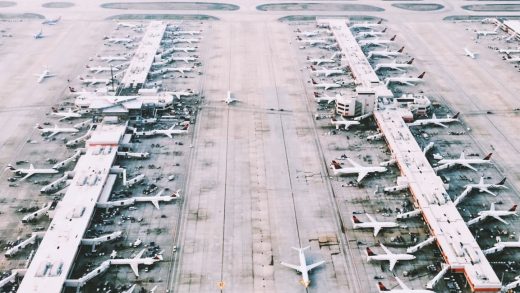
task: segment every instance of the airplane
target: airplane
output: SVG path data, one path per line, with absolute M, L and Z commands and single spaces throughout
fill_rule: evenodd
M 405 85 L 414 85 L 418 83 L 423 82 L 423 78 L 426 72 L 422 72 L 418 77 L 409 77 L 405 75 L 400 76 L 396 77 L 389 77 L 385 79 L 385 85 L 387 85 L 387 86 L 391 83 L 397 83 Z
M 184 35 L 188 34 L 194 36 L 192 35 L 197 35 L 201 33 L 203 31 L 176 31 L 172 33 L 175 35 L 181 35 L 185 34 Z
M 174 62 L 177 61 L 184 61 L 186 63 L 193 62 L 191 61 L 196 61 L 197 59 L 197 58 L 189 56 L 187 57 L 172 57 L 168 59 Z
M 34 39 L 37 39 L 44 38 L 43 32 L 41 28 L 40 32 L 39 32 L 35 34 L 34 34 L 33 38 L 34 36 Z
M 437 118 L 435 114 L 432 115 L 432 118 L 426 119 L 419 119 L 407 124 L 409 127 L 412 126 L 421 126 L 433 124 L 439 126 L 446 128 L 449 127 L 444 123 L 460 122 L 458 118 L 461 112 L 457 112 L 453 117 L 450 117 L 449 115 L 445 118 Z
M 476 59 L 476 53 L 470 51 L 469 49 L 465 48 L 464 47 L 465 55 L 473 59 Z
M 293 247 L 293 249 L 298 251 L 299 255 L 300 265 L 296 265 L 290 264 L 283 262 L 281 262 L 281 265 L 291 268 L 301 273 L 302 277 L 301 284 L 306 288 L 310 285 L 309 272 L 313 269 L 325 263 L 325 261 L 321 261 L 308 265 L 307 264 L 305 256 L 304 251 L 311 247 L 309 246 L 303 248 L 299 248 Z
M 179 39 L 174 39 L 173 38 L 172 43 L 176 44 L 179 43 L 190 43 L 188 44 L 196 43 L 200 41 L 200 39 L 190 38 L 186 39 L 188 38 L 177 38 Z
M 466 159 L 465 156 L 464 152 L 462 152 L 460 158 L 456 159 L 443 159 L 438 162 L 439 166 L 434 170 L 439 170 L 443 169 L 447 167 L 451 167 L 457 165 L 463 166 L 475 171 L 479 171 L 470 164 L 489 164 L 491 163 L 490 159 L 492 155 L 492 153 L 490 153 L 482 159 L 476 158 L 478 159 Z
M 379 38 L 363 40 L 358 41 L 359 45 L 362 46 L 381 46 L 394 42 L 396 38 L 396 35 L 393 36 L 393 37 L 387 40 L 383 39 L 377 39 Z
M 311 68 L 314 73 L 318 76 L 323 75 L 326 77 L 328 77 L 332 75 L 341 75 L 345 74 L 345 72 L 344 70 L 339 68 L 333 69 L 328 69 L 324 68 L 316 70 L 311 64 Z
M 117 25 L 117 27 L 121 27 L 136 28 L 140 28 L 144 26 L 141 24 L 134 24 L 123 22 L 118 22 Z
M 197 49 L 194 47 L 171 47 L 173 48 L 169 48 L 172 49 L 174 51 L 181 51 L 187 53 L 195 51 Z
M 322 89 L 327 90 L 333 88 L 337 88 L 341 87 L 341 85 L 337 83 L 318 83 L 312 79 L 311 80 L 313 84 L 316 88 L 324 88 Z
M 143 258 L 142 257 L 146 249 L 142 249 L 134 258 L 128 259 L 111 259 L 109 260 L 110 264 L 117 265 L 126 265 L 124 264 L 130 265 L 131 268 L 136 277 L 139 277 L 138 266 L 139 265 L 151 265 L 155 263 L 155 262 L 162 261 L 163 259 L 162 255 L 158 254 L 153 257 Z
M 170 202 L 180 197 L 180 189 L 170 195 L 162 195 L 165 191 L 163 188 L 157 195 L 153 196 L 144 196 L 132 197 L 120 200 L 111 201 L 103 202 L 98 202 L 97 207 L 101 208 L 120 207 L 133 205 L 136 203 L 140 203 L 147 202 L 152 203 L 156 209 L 160 209 L 159 202 Z
M 92 72 L 97 74 L 105 71 L 109 71 L 115 72 L 119 70 L 118 66 L 105 67 L 99 66 L 91 67 L 88 65 L 84 66 L 91 72 Z
M 313 46 L 321 44 L 326 45 L 330 43 L 330 41 L 325 39 L 303 39 L 298 36 L 297 39 L 297 40 L 310 46 Z
M 52 110 L 54 111 L 50 114 L 54 116 L 61 117 L 58 121 L 60 121 L 73 118 L 80 118 L 83 116 L 79 113 L 73 112 L 71 108 L 69 108 L 68 111 L 64 112 L 59 112 L 55 109 Z
M 237 99 L 233 98 L 231 93 L 229 90 L 227 93 L 227 97 L 224 101 L 227 105 L 228 103 L 228 105 L 238 101 Z
M 516 212 L 517 205 L 516 204 L 512 206 L 513 207 L 506 211 L 499 211 L 495 209 L 495 203 L 491 203 L 491 205 L 490 210 L 481 211 L 478 213 L 478 217 L 475 218 L 467 222 L 468 227 L 469 226 L 473 224 L 477 223 L 489 217 L 492 217 L 507 225 L 509 224 L 509 223 L 500 217 L 513 215 L 518 216 Z
M 128 58 L 124 56 L 102 56 L 101 55 L 100 60 L 104 61 L 108 63 L 115 61 L 128 61 Z
M 361 31 L 356 34 L 356 39 L 360 38 L 373 37 L 378 37 L 384 35 L 385 31 L 386 33 L 387 28 L 386 28 L 381 31 L 372 31 L 374 30 L 368 31 Z
M 27 169 L 18 169 L 14 168 L 11 164 L 8 164 L 6 168 L 16 174 L 20 175 L 25 174 L 25 176 L 19 181 L 23 181 L 28 178 L 35 174 L 57 174 L 59 171 L 55 169 L 38 169 L 34 168 L 33 164 L 30 164 L 30 167 Z
M 401 63 L 394 62 L 396 61 L 389 63 L 381 63 L 377 64 L 374 70 L 375 71 L 377 71 L 381 69 L 391 69 L 395 70 L 404 71 L 403 69 L 410 68 L 414 66 L 412 64 L 414 60 L 414 57 L 407 62 Z
M 179 72 L 180 74 L 184 74 L 186 72 L 190 72 L 194 69 L 190 67 L 168 67 L 170 68 L 165 68 L 163 69 L 169 72 Z
M 328 59 L 319 59 L 321 58 L 316 59 L 312 59 L 309 57 L 307 57 L 307 61 L 313 64 L 318 66 L 324 63 L 336 63 L 337 59 L 340 55 L 340 54 L 336 52 Z
M 99 83 L 103 83 L 106 85 L 108 85 L 111 81 L 111 79 L 105 79 L 87 78 L 79 77 L 80 81 L 88 86 L 90 85 L 94 85 Z
M 46 133 L 50 133 L 50 135 L 48 135 L 48 138 L 52 137 L 57 134 L 62 133 L 75 133 L 79 132 L 79 130 L 75 128 L 59 128 L 56 124 L 54 128 L 48 127 L 49 128 L 44 128 L 37 124 L 36 127 L 39 130 L 44 134 Z
M 506 60 L 509 62 L 513 63 L 520 62 L 520 57 L 511 57 L 508 53 L 507 56 Z
M 499 53 L 504 53 L 508 55 L 512 54 L 516 54 L 520 53 L 520 48 L 516 48 L 518 49 L 498 49 Z
M 53 19 L 47 19 L 42 22 L 42 24 L 47 25 L 56 25 L 61 19 L 61 15 L 60 17 Z
M 169 94 L 173 95 L 178 99 L 180 100 L 182 96 L 187 97 L 192 96 L 196 94 L 196 93 L 189 91 L 175 91 L 173 92 L 167 92 L 167 94 Z
M 498 34 L 498 27 L 499 29 L 498 25 L 493 31 L 475 31 L 478 37 L 479 36 L 496 35 Z
M 348 120 L 344 119 L 341 115 L 341 120 L 338 120 L 334 117 L 331 118 L 331 124 L 335 126 L 338 131 L 342 126 L 345 130 L 348 130 L 349 127 L 354 125 L 358 125 L 361 123 L 358 121 Z
M 321 96 L 318 95 L 318 93 L 314 92 L 315 100 L 317 103 L 326 102 L 327 102 L 327 104 L 335 103 L 337 100 L 341 95 L 337 94 L 336 96 L 332 97 L 325 94 L 324 94 Z
M 484 183 L 484 177 L 480 177 L 480 179 L 479 183 L 475 184 L 468 184 L 464 187 L 466 188 L 470 188 L 470 190 L 477 189 L 480 193 L 485 192 L 492 195 L 496 197 L 497 195 L 489 190 L 489 188 L 494 188 L 496 189 L 501 188 L 508 189 L 508 188 L 505 184 L 506 178 L 504 178 L 499 182 L 495 184 L 491 183 Z
M 397 277 L 395 277 L 395 278 L 399 285 L 401 289 L 393 289 L 391 290 L 386 288 L 382 282 L 378 282 L 378 287 L 377 287 L 379 292 L 400 293 L 435 293 L 435 292 L 431 290 L 419 289 L 411 289 L 407 286 Z
M 131 38 L 111 38 L 105 37 L 105 40 L 110 43 L 119 44 L 127 44 L 135 41 Z
M 373 217 L 368 214 L 365 214 L 368 218 L 370 222 L 363 222 L 361 221 L 355 216 L 352 217 L 353 227 L 353 229 L 355 229 L 372 228 L 374 233 L 374 237 L 376 237 L 381 229 L 384 228 L 392 228 L 399 227 L 399 224 L 395 222 L 380 222 L 376 221 Z
M 342 167 L 338 161 L 333 160 L 330 166 L 333 171 L 333 174 L 337 176 L 354 174 L 358 174 L 357 181 L 358 183 L 362 181 L 369 173 L 380 173 L 388 171 L 386 167 L 376 166 L 362 166 L 352 160 L 353 159 L 348 158 L 348 162 L 349 161 L 353 167 Z
M 382 261 L 389 261 L 390 266 L 389 271 L 393 271 L 394 268 L 398 261 L 407 260 L 413 260 L 416 258 L 414 255 L 408 254 L 395 254 L 390 251 L 381 243 L 380 244 L 381 248 L 385 251 L 385 254 L 375 254 L 368 246 L 366 249 L 367 257 L 367 261 L 370 262 L 371 260 Z
M 376 23 L 369 22 L 355 23 L 350 26 L 351 29 L 365 28 L 370 29 L 375 27 L 379 27 L 382 23 L 383 20 L 381 19 Z
M 51 74 L 49 71 L 49 70 L 46 69 L 40 74 L 35 75 L 38 76 L 37 83 L 42 83 L 45 79 L 46 78 L 55 76 L 55 74 Z
M 405 47 L 404 46 L 399 49 L 400 50 L 394 51 L 389 51 L 388 49 L 384 50 L 382 50 L 376 51 L 378 50 L 371 51 L 368 53 L 367 58 L 377 57 L 390 58 L 394 58 L 401 55 L 404 50 Z
M 135 130 L 134 129 L 134 134 L 137 136 L 146 136 L 163 135 L 173 139 L 173 135 L 180 134 L 184 134 L 188 132 L 189 127 L 189 123 L 184 123 L 184 126 L 180 129 L 175 129 L 173 128 L 177 125 L 174 125 L 168 129 L 155 129 L 148 131 L 143 131 L 139 132 Z

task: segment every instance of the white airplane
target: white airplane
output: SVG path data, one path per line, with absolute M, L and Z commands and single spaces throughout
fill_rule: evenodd
M 105 84 L 106 85 L 110 84 L 111 80 L 112 79 L 88 78 L 79 77 L 79 79 L 82 83 L 87 85 L 87 86 L 91 85 L 95 85 L 99 83 Z
M 38 169 L 34 168 L 33 164 L 30 164 L 30 167 L 27 169 L 18 169 L 14 168 L 11 164 L 8 164 L 6 169 L 7 169 L 18 175 L 22 175 L 25 174 L 25 176 L 19 181 L 22 181 L 30 177 L 35 174 L 57 174 L 58 170 L 50 168 L 51 169 Z
M 160 209 L 159 202 L 170 202 L 179 198 L 180 196 L 180 189 L 170 195 L 162 195 L 166 190 L 161 190 L 157 195 L 153 196 L 141 196 L 128 198 L 120 200 L 111 201 L 105 202 L 98 202 L 97 207 L 101 208 L 120 207 L 133 205 L 136 203 L 141 203 L 148 202 L 153 204 L 156 209 Z
M 341 120 L 338 120 L 334 117 L 331 118 L 331 124 L 338 130 L 342 127 L 346 130 L 348 130 L 350 126 L 357 125 L 361 124 L 360 123 L 359 121 L 348 120 L 344 119 L 341 115 Z
M 508 53 L 507 56 L 506 60 L 511 63 L 515 63 L 520 62 L 520 57 L 511 57 Z
M 444 124 L 447 123 L 460 122 L 458 118 L 460 114 L 460 113 L 461 112 L 457 113 L 452 117 L 449 116 L 449 115 L 445 118 L 437 118 L 435 114 L 432 115 L 432 118 L 426 119 L 419 119 L 407 124 L 409 127 L 412 126 L 420 126 L 431 125 L 431 124 L 447 128 L 448 126 Z
M 42 132 L 43 134 L 50 133 L 50 135 L 48 135 L 49 138 L 52 137 L 57 134 L 62 133 L 75 133 L 79 132 L 79 130 L 75 128 L 61 128 L 56 125 L 55 126 L 54 128 L 49 128 L 51 127 L 45 128 L 43 127 L 38 124 L 37 124 L 36 128 Z
M 313 37 L 318 35 L 322 33 L 326 33 L 329 34 L 330 32 L 325 30 L 321 30 L 307 31 L 300 31 L 300 29 L 297 29 L 296 31 L 298 35 L 301 35 L 307 37 Z
M 147 249 L 142 249 L 134 258 L 128 259 L 111 259 L 109 260 L 110 264 L 117 265 L 130 265 L 131 268 L 136 277 L 140 276 L 139 275 L 138 268 L 139 265 L 151 265 L 155 263 L 155 262 L 162 261 L 163 257 L 159 254 L 155 255 L 154 257 L 142 258 L 141 258 L 146 250 Z
M 473 59 L 476 59 L 476 53 L 472 52 L 467 48 L 464 48 L 465 54 L 467 56 Z
M 518 49 L 498 49 L 499 53 L 504 53 L 508 55 L 512 54 L 516 54 L 520 53 L 520 48 L 516 48 Z
M 333 88 L 337 88 L 341 87 L 341 85 L 337 83 L 318 83 L 312 79 L 311 80 L 315 88 L 324 88 L 322 89 L 327 90 Z
M 44 37 L 42 29 L 41 28 L 40 32 L 37 33 L 33 35 L 34 39 L 37 39 L 44 38 Z
M 353 167 L 342 167 L 338 161 L 333 160 L 330 167 L 333 171 L 333 174 L 337 176 L 345 175 L 358 174 L 357 181 L 358 183 L 362 181 L 369 173 L 380 173 L 388 171 L 386 167 L 376 166 L 362 166 L 352 160 L 353 159 L 348 158 L 348 162 L 349 161 Z
M 91 72 L 98 74 L 105 71 L 111 72 L 109 71 L 115 72 L 119 70 L 119 68 L 118 66 L 104 67 L 100 66 L 96 66 L 92 67 L 88 65 L 84 66 Z
M 311 65 L 311 68 L 314 73 L 318 76 L 324 75 L 322 76 L 328 77 L 334 75 L 341 75 L 345 74 L 345 72 L 344 70 L 339 68 L 333 69 L 329 69 L 325 68 L 319 69 L 318 70 L 314 68 L 315 67 Z
M 171 41 L 175 44 L 180 43 L 190 43 L 188 44 L 196 43 L 200 41 L 200 39 L 192 38 L 176 38 L 178 39 L 174 39 Z
M 389 271 L 393 271 L 394 268 L 398 261 L 409 260 L 413 260 L 416 258 L 414 255 L 408 254 L 395 254 L 391 252 L 381 243 L 380 244 L 381 248 L 385 251 L 385 254 L 375 254 L 368 246 L 366 249 L 367 257 L 367 261 L 369 262 L 373 260 L 378 261 L 389 261 L 390 266 Z
M 482 211 L 479 212 L 477 217 L 467 222 L 467 226 L 472 225 L 481 221 L 489 217 L 492 217 L 501 222 L 505 224 L 509 224 L 509 223 L 501 218 L 501 217 L 505 216 L 509 216 L 513 215 L 518 216 L 516 212 L 517 204 L 513 205 L 513 207 L 508 210 L 504 211 L 499 211 L 495 209 L 495 203 L 491 203 L 491 205 L 490 210 Z
M 135 41 L 131 38 L 111 38 L 105 37 L 105 40 L 110 43 L 119 44 L 127 44 Z
M 494 193 L 489 190 L 490 188 L 495 189 L 499 189 L 501 188 L 505 189 L 509 189 L 508 188 L 505 184 L 506 178 L 503 179 L 499 182 L 495 184 L 491 183 L 484 183 L 484 177 L 480 177 L 480 179 L 479 183 L 475 184 L 468 184 L 464 187 L 466 188 L 470 188 L 471 190 L 476 189 L 480 192 L 485 192 L 494 196 L 498 195 Z
M 177 35 L 197 35 L 201 33 L 203 31 L 176 31 L 172 34 Z
M 399 224 L 395 222 L 380 222 L 376 221 L 373 217 L 368 214 L 366 214 L 370 222 L 363 222 L 359 220 L 356 216 L 352 216 L 353 228 L 354 229 L 360 229 L 369 228 L 373 229 L 374 235 L 374 237 L 376 237 L 381 229 L 384 228 L 392 228 L 399 227 Z
M 190 72 L 194 69 L 190 67 L 168 67 L 163 69 L 169 72 L 179 72 L 180 74 L 184 74 L 186 72 Z
M 325 63 L 336 63 L 337 60 L 340 55 L 341 54 L 336 52 L 328 59 L 323 58 L 311 59 L 311 58 L 307 56 L 307 61 L 313 64 L 318 66 Z
M 108 63 L 115 61 L 128 61 L 128 58 L 124 56 L 102 56 L 101 55 L 100 60 L 104 61 Z
M 49 70 L 46 69 L 40 74 L 35 75 L 38 76 L 37 83 L 41 83 L 47 78 L 55 76 L 55 74 L 51 74 Z
M 310 46 L 320 45 L 321 44 L 326 45 L 330 43 L 330 41 L 325 39 L 303 39 L 298 36 L 297 35 L 297 40 L 300 42 L 304 43 Z
M 498 34 L 498 27 L 499 29 L 498 25 L 493 31 L 476 31 L 477 36 L 481 36 L 496 35 Z
M 132 285 L 128 290 L 123 291 L 123 293 L 133 293 L 136 287 L 136 284 Z
M 422 72 L 418 77 L 411 77 L 404 75 L 396 77 L 389 77 L 385 79 L 385 85 L 387 85 L 387 86 L 391 83 L 397 83 L 405 85 L 414 85 L 418 83 L 423 82 L 423 78 L 426 72 Z
M 477 169 L 472 166 L 472 164 L 489 164 L 491 163 L 490 159 L 492 155 L 492 153 L 489 154 L 482 159 L 479 158 L 475 159 L 467 159 L 465 158 L 465 154 L 462 152 L 459 159 L 443 159 L 438 162 L 440 166 L 436 168 L 436 170 L 440 170 L 445 168 L 450 167 L 457 165 L 463 166 L 468 168 L 474 171 L 478 171 Z
M 53 109 L 53 111 L 51 114 L 52 116 L 61 117 L 58 121 L 75 118 L 80 118 L 83 116 L 79 113 L 75 112 L 74 113 L 70 107 L 68 110 L 64 112 L 60 112 L 55 109 Z
M 368 58 L 377 57 L 390 58 L 394 58 L 398 56 L 402 55 L 402 54 L 404 50 L 404 46 L 399 49 L 400 50 L 395 51 L 391 51 L 387 49 L 385 50 L 379 50 L 370 51 L 367 56 Z
M 394 42 L 396 38 L 396 35 L 393 36 L 393 37 L 387 40 L 385 39 L 378 39 L 380 38 L 362 40 L 358 41 L 359 45 L 362 46 L 382 46 Z
M 135 24 L 124 22 L 118 22 L 117 25 L 117 27 L 121 27 L 136 28 L 140 28 L 144 26 L 141 24 Z
M 335 103 L 340 96 L 339 94 L 333 97 L 326 95 L 328 94 L 324 94 L 321 96 L 319 96 L 318 93 L 314 92 L 315 100 L 317 103 L 326 102 L 327 102 L 327 104 Z
M 176 91 L 172 92 L 167 92 L 167 94 L 169 94 L 173 95 L 178 99 L 180 100 L 182 96 L 183 97 L 187 97 L 191 96 L 196 95 L 196 93 L 189 91 Z
M 397 277 L 395 277 L 395 278 L 399 285 L 401 289 L 393 289 L 391 290 L 386 288 L 382 282 L 378 282 L 378 287 L 377 287 L 379 292 L 400 293 L 435 293 L 435 292 L 431 290 L 419 289 L 411 289 L 407 286 Z
M 228 105 L 238 101 L 237 99 L 233 98 L 231 93 L 229 90 L 227 93 L 227 97 L 224 101 L 227 105 L 228 103 Z
M 311 247 L 309 246 L 303 248 L 299 248 L 293 247 L 293 249 L 297 250 L 299 254 L 299 258 L 300 264 L 298 265 L 289 264 L 281 261 L 281 265 L 288 267 L 297 271 L 301 273 L 302 277 L 301 284 L 306 288 L 310 285 L 309 272 L 313 269 L 325 263 L 325 261 L 321 261 L 308 265 L 307 264 L 305 256 L 304 251 Z
M 47 19 L 42 22 L 42 24 L 47 25 L 56 25 L 61 19 L 61 15 L 60 17 L 53 19 Z
M 351 29 L 355 29 L 364 28 L 370 29 L 372 28 L 381 26 L 383 20 L 381 19 L 376 23 L 369 22 L 355 23 L 350 26 Z
M 413 58 L 408 61 L 403 63 L 398 63 L 394 61 L 395 62 L 387 63 L 381 63 L 377 64 L 374 70 L 375 71 L 377 71 L 381 69 L 391 69 L 395 70 L 404 71 L 404 69 L 413 67 L 412 62 L 413 64 L 414 58 Z
M 150 136 L 161 135 L 166 136 L 173 139 L 173 135 L 182 134 L 184 134 L 188 132 L 189 127 L 189 123 L 185 123 L 183 127 L 180 129 L 175 129 L 173 128 L 177 125 L 174 125 L 168 129 L 155 129 L 148 131 L 141 131 L 141 132 L 134 130 L 134 134 L 137 136 L 146 136 L 144 137 Z
M 386 28 L 381 31 L 372 31 L 374 30 L 368 31 L 361 31 L 356 34 L 356 38 L 376 37 L 382 36 L 386 32 L 387 28 Z
M 182 61 L 186 63 L 192 62 L 197 60 L 197 58 L 189 56 L 187 57 L 172 57 L 168 59 L 174 62 L 178 61 Z
M 172 51 L 181 51 L 187 53 L 195 51 L 197 49 L 194 47 L 171 47 Z

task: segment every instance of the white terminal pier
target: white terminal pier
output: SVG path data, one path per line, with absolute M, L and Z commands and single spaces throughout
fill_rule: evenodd
M 384 136 L 401 172 L 401 176 L 406 177 L 409 185 L 409 189 L 415 200 L 415 206 L 419 208 L 431 234 L 435 239 L 445 261 L 452 271 L 459 272 L 464 274 L 473 292 L 498 292 L 501 288 L 501 282 L 494 271 L 454 204 L 449 198 L 442 181 L 433 169 L 401 116 L 401 112 L 394 110 L 381 110 L 373 113 L 378 126 Z
M 109 180 L 111 168 L 116 158 L 119 143 L 124 137 L 126 125 L 116 124 L 103 124 L 98 126 L 86 144 L 86 153 L 80 157 L 74 170 L 75 175 L 66 193 L 57 206 L 51 223 L 20 285 L 18 292 L 30 293 L 34 292 L 49 293 L 57 293 L 62 292 L 66 280 L 72 270 L 83 237 L 90 223 L 100 196 L 104 193 L 111 191 L 113 184 L 113 180 Z
M 148 26 L 146 31 L 139 45 L 121 82 L 122 85 L 126 88 L 134 88 L 143 86 L 146 80 L 159 47 L 167 26 L 167 24 L 159 21 L 152 21 Z

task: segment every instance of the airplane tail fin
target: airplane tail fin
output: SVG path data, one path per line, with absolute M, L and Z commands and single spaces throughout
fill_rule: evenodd
M 377 254 L 373 253 L 373 252 L 368 246 L 366 249 L 367 256 L 373 256 Z
M 387 29 L 387 28 L 386 27 L 380 32 L 385 33 Z
M 386 288 L 384 284 L 382 282 L 378 282 L 378 288 L 379 292 L 385 292 L 390 291 L 390 290 Z
M 188 123 L 187 123 L 183 126 L 182 130 L 186 130 L 186 132 L 189 128 L 190 124 Z
M 334 169 L 341 169 L 341 165 L 335 160 L 333 160 L 331 164 L 331 165 L 333 168 Z
M 390 41 L 394 41 L 396 39 L 396 35 L 394 35 L 390 40 Z
M 352 219 L 353 223 L 358 224 L 363 222 L 361 221 L 354 215 L 353 217 L 352 215 Z
M 492 153 L 490 153 L 485 157 L 484 156 L 483 160 L 490 160 L 490 159 L 492 155 Z
M 413 63 L 414 59 L 415 58 L 412 58 L 406 63 L 410 65 Z
M 8 164 L 6 167 L 6 169 L 8 169 L 12 171 L 17 170 L 11 165 L 13 164 Z
M 316 71 L 316 68 L 315 70 L 314 66 L 311 65 L 310 68 L 311 66 L 312 71 Z
M 300 36 L 297 36 L 297 40 L 299 41 L 303 41 L 302 40 Z
M 315 80 L 313 79 L 311 79 L 312 83 L 316 85 L 317 84 Z
M 377 23 L 377 24 L 381 24 L 383 20 L 384 19 L 380 19 Z
M 512 206 L 513 207 L 508 210 L 511 212 L 512 212 L 516 211 L 517 207 L 517 204 L 516 204 Z
M 72 94 L 72 92 L 76 92 L 76 91 L 73 87 L 69 86 L 69 90 Z
M 400 48 L 397 52 L 402 53 L 403 52 L 405 47 L 404 46 Z
M 456 119 L 459 117 L 460 113 L 461 112 L 458 112 L 451 118 Z
M 418 77 L 420 79 L 422 79 L 424 76 L 426 72 L 421 73 Z
M 316 92 L 314 92 L 314 96 L 315 98 L 319 98 L 319 94 Z
M 300 252 L 304 251 L 310 248 L 310 246 L 308 246 L 300 248 L 296 247 L 292 247 L 292 249 L 293 249 Z
M 497 185 L 504 185 L 507 178 L 504 177 L 501 181 L 496 184 Z

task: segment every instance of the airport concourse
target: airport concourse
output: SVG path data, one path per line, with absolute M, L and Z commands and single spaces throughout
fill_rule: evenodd
M 222 2 L 48 1 L 0 1 L 0 123 L 5 126 L 0 135 L 0 202 L 0 292 L 40 293 L 115 292 L 285 292 L 419 293 L 520 292 L 520 246 L 517 204 L 520 184 L 520 137 L 514 131 L 519 120 L 520 4 L 515 1 L 389 1 L 279 2 L 238 0 Z

